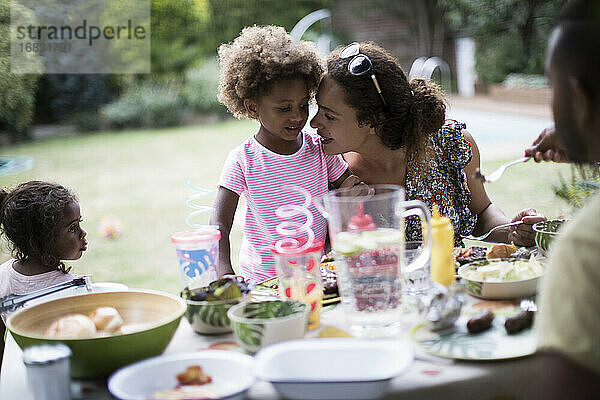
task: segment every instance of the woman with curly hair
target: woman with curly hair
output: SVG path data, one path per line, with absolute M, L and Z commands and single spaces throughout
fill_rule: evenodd
M 326 154 L 342 154 L 354 174 L 367 184 L 397 184 L 405 187 L 407 200 L 419 199 L 431 208 L 437 203 L 441 214 L 451 219 L 455 234 L 455 246 L 461 245 L 463 237 L 482 234 L 499 225 L 511 222 L 498 207 L 492 204 L 480 180 L 473 176 L 480 164 L 478 147 L 463 123 L 445 119 L 445 99 L 440 89 L 435 83 L 422 79 L 413 79 L 409 82 L 396 59 L 384 49 L 372 43 L 354 43 L 331 53 L 327 60 L 327 71 L 318 88 L 317 101 L 319 110 L 310 125 L 318 130 Z M 533 223 L 546 219 L 531 209 L 523 209 L 511 221 L 523 221 L 521 225 L 499 229 L 487 237 L 488 241 L 513 243 L 523 246 L 534 245 Z M 406 224 L 406 240 L 421 240 L 421 225 L 416 217 L 410 217 Z
M 0 266 L 0 298 L 10 294 L 21 295 L 56 284 L 71 280 L 76 277 L 69 273 L 62 260 L 78 260 L 87 249 L 86 231 L 80 226 L 81 218 L 79 205 L 75 196 L 61 185 L 38 181 L 31 181 L 19 185 L 11 191 L 0 190 L 0 220 L 1 232 L 9 242 L 14 258 L 7 261 Z
M 230 259 L 229 235 L 239 198 L 243 193 L 247 204 L 243 243 L 240 254 L 240 272 L 243 277 L 256 282 L 276 276 L 274 257 L 270 247 L 283 236 L 276 231 L 276 226 L 283 221 L 274 212 L 282 205 L 301 205 L 304 197 L 284 187 L 289 185 L 303 188 L 314 197 L 324 196 L 330 183 L 337 187 L 350 175 L 347 165 L 340 156 L 324 155 L 318 135 L 310 135 L 303 130 L 308 118 L 308 105 L 322 76 L 323 68 L 317 55 L 309 43 L 294 40 L 280 27 L 271 26 L 261 27 L 246 27 L 231 44 L 220 45 L 218 56 L 221 69 L 219 99 L 234 116 L 255 119 L 259 124 L 258 131 L 230 153 L 224 165 L 218 187 L 211 224 L 218 225 L 221 233 L 218 275 L 234 274 Z M 313 220 L 311 227 L 317 238 L 325 239 L 327 220 L 310 204 Z M 304 223 L 304 219 L 299 217 L 292 222 Z

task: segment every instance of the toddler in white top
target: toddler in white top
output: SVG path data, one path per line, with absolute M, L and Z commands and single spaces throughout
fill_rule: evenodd
M 330 183 L 337 188 L 350 174 L 347 165 L 340 156 L 324 155 L 319 137 L 303 131 L 308 117 L 308 107 L 323 73 L 321 62 L 309 43 L 293 40 L 280 26 L 255 27 L 246 27 L 233 43 L 220 46 L 218 54 L 221 70 L 219 99 L 235 116 L 256 119 L 260 124 L 258 132 L 231 152 L 223 168 L 215 202 L 215 211 L 210 222 L 220 227 L 221 235 L 218 276 L 234 273 L 231 263 L 229 236 L 239 198 L 243 193 L 247 204 L 244 237 L 240 255 L 240 273 L 244 278 L 257 282 L 276 276 L 274 257 L 269 249 L 281 237 L 276 231 L 276 226 L 283 221 L 276 216 L 275 211 L 279 206 L 291 204 L 300 205 L 305 199 L 296 192 L 284 189 L 286 185 L 297 186 L 307 190 L 313 198 L 326 195 Z M 313 215 L 312 229 L 316 237 L 324 240 L 327 230 L 326 220 L 312 204 L 309 208 Z M 299 216 L 295 222 L 303 223 L 305 217 Z
M 38 181 L 31 181 L 19 185 L 11 191 L 0 190 L 0 216 L 1 232 L 6 238 L 12 248 L 13 257 L 0 265 L 0 298 L 11 294 L 16 295 L 26 294 L 52 285 L 72 280 L 75 276 L 69 273 L 62 260 L 78 260 L 87 249 L 86 233 L 80 225 L 81 219 L 80 208 L 76 198 L 70 191 L 61 185 Z

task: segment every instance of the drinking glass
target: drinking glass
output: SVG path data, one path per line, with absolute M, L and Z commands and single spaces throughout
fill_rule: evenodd
M 422 251 L 423 241 L 409 241 L 405 243 L 405 255 L 403 271 L 403 279 L 404 283 L 403 290 L 403 294 L 408 295 L 426 295 L 433 286 L 430 274 L 430 259 L 423 259 L 417 260 Z
M 183 285 L 191 288 L 206 286 L 217 278 L 217 268 L 219 257 L 219 248 L 220 232 L 217 227 L 209 225 L 195 229 L 175 233 L 170 237 L 176 249 L 180 268 L 180 273 Z
M 305 238 L 295 239 L 289 238 L 275 244 L 272 249 L 275 256 L 278 275 L 278 284 L 280 297 L 285 300 L 296 300 L 309 304 L 308 330 L 319 328 L 323 293 L 322 277 L 320 269 L 320 259 L 322 255 L 324 246 L 323 240 L 316 238 L 309 241 Z

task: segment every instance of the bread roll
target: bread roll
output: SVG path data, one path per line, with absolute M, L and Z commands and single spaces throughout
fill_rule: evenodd
M 45 332 L 45 335 L 52 338 L 80 338 L 91 337 L 96 334 L 96 327 L 93 321 L 87 316 L 80 314 L 71 314 L 60 318 L 52 323 Z
M 129 334 L 141 331 L 148 329 L 151 325 L 147 323 L 130 323 L 132 324 L 123 325 L 119 328 L 118 333 L 123 334 Z
M 97 330 L 105 332 L 110 333 L 117 331 L 123 324 L 123 320 L 118 311 L 113 307 L 104 306 L 106 307 L 100 307 L 93 311 L 89 316 L 95 325 Z

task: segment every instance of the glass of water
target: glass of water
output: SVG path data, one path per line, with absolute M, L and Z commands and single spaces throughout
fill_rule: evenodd
M 404 295 L 412 296 L 425 295 L 430 291 L 433 286 L 430 274 L 430 259 L 418 260 L 418 257 L 421 253 L 422 245 L 422 241 L 405 241 L 404 261 L 402 269 L 403 275 L 403 289 L 402 291 Z

